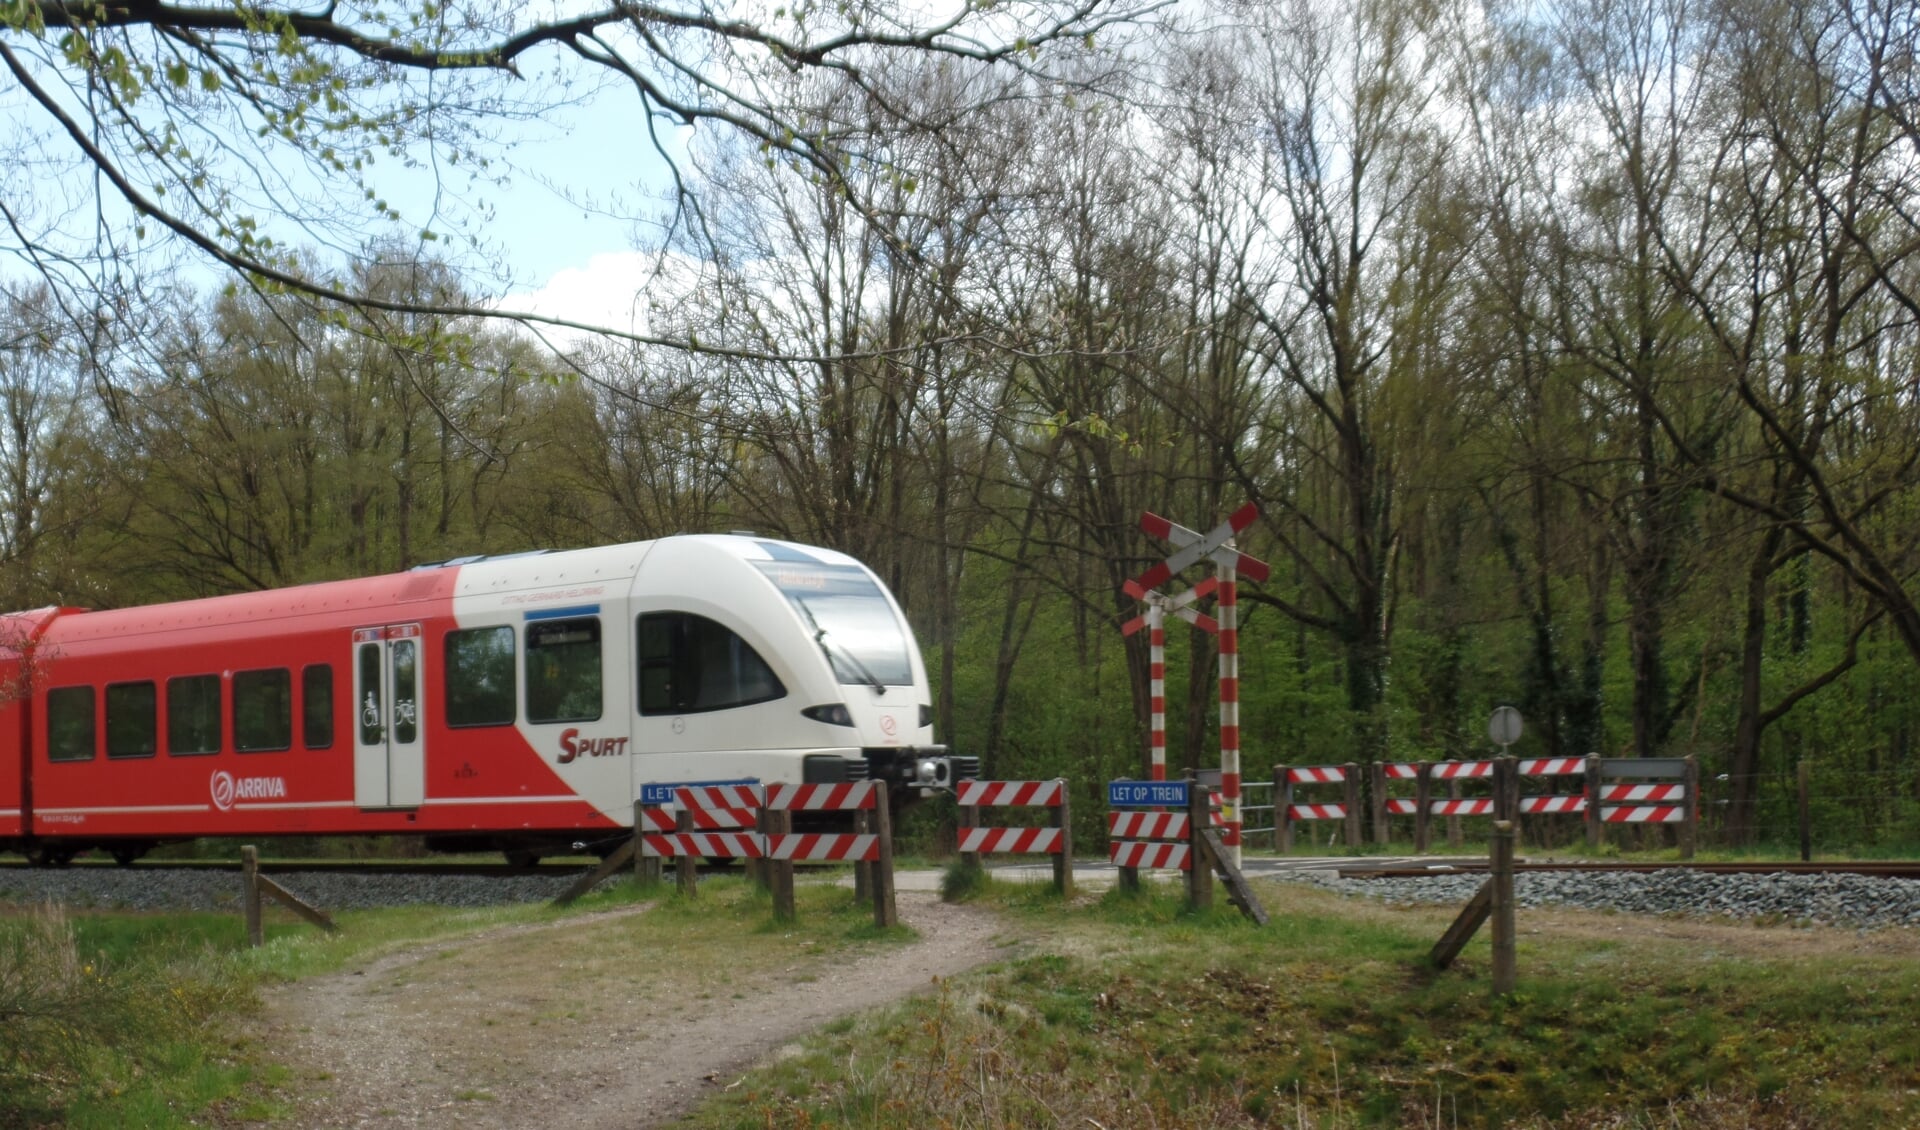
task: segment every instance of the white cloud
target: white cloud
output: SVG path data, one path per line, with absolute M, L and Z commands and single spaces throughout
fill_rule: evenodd
M 658 257 L 635 251 L 594 253 L 584 266 L 560 268 L 537 290 L 507 294 L 496 305 L 502 310 L 527 313 L 628 333 L 647 332 L 646 292 L 658 282 Z M 583 336 L 578 331 L 557 330 L 552 332 L 557 344 L 572 344 Z

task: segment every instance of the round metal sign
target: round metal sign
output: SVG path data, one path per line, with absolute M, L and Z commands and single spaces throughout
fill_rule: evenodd
M 1522 717 L 1516 709 L 1509 706 L 1500 706 L 1493 712 L 1488 729 L 1489 735 L 1493 742 L 1503 747 L 1511 745 L 1520 738 L 1522 731 Z

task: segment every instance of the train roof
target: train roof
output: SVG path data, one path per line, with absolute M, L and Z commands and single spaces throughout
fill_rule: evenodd
M 404 572 L 100 611 L 57 607 L 0 615 L 0 633 L 30 633 L 57 620 L 59 638 L 72 643 L 147 632 L 269 624 L 309 615 L 336 617 L 365 609 L 370 621 L 394 618 L 396 606 L 445 598 L 552 588 L 563 590 L 633 578 L 649 551 L 668 540 L 685 549 L 700 547 L 740 561 L 794 559 L 830 563 L 854 563 L 854 559 L 832 550 L 744 534 L 697 534 L 597 547 L 456 558 L 414 567 Z

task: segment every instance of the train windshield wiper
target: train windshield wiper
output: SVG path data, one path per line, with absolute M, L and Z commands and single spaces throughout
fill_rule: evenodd
M 796 597 L 792 602 L 800 611 L 813 631 L 815 641 L 838 674 L 838 665 L 834 661 L 836 657 L 844 659 L 854 668 L 858 675 L 880 695 L 885 695 L 887 688 L 859 658 L 853 651 L 830 642 L 828 630 L 820 624 L 804 600 Z

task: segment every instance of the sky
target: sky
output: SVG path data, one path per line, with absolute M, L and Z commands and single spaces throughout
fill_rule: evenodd
M 637 330 L 635 295 L 643 288 L 654 258 L 634 249 L 641 234 L 632 217 L 658 213 L 654 199 L 671 187 L 671 169 L 638 126 L 638 102 L 631 92 L 610 89 L 583 106 L 567 110 L 561 125 L 507 146 L 505 157 L 515 169 L 506 188 L 489 187 L 482 193 L 493 214 L 480 236 L 499 251 L 509 277 L 497 308 L 545 315 L 623 330 Z M 411 215 L 430 213 L 424 181 L 418 195 L 402 193 L 396 205 Z

